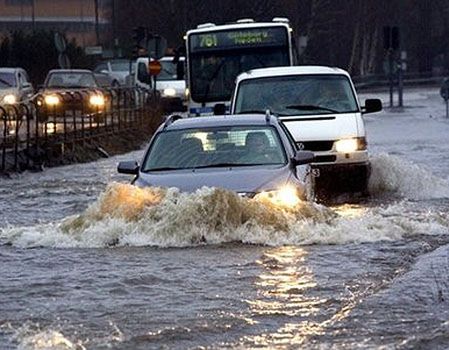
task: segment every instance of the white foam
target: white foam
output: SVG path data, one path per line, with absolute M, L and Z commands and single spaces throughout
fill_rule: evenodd
M 112 183 L 107 189 L 84 213 L 53 224 L 39 225 L 32 227 L 10 228 L 0 230 L 0 241 L 20 247 L 34 247 L 39 246 L 65 248 L 74 247 L 92 248 L 96 247 L 123 246 L 187 247 L 203 244 L 217 244 L 231 242 L 239 242 L 268 245 L 341 244 L 352 242 L 370 242 L 382 240 L 395 240 L 415 234 L 442 234 L 448 232 L 449 222 L 449 214 L 424 211 L 423 213 L 409 212 L 405 201 L 383 208 L 359 208 L 356 212 L 345 207 L 333 210 L 318 204 L 302 202 L 293 209 L 281 208 L 263 200 L 241 198 L 234 193 L 220 189 L 203 188 L 193 193 L 182 193 L 175 189 L 166 190 L 157 188 L 140 189 L 130 185 Z M 344 214 L 351 211 L 351 215 Z
M 371 157 L 372 172 L 369 185 L 369 190 L 372 195 L 376 196 L 385 194 L 392 195 L 396 195 L 405 198 L 418 200 L 423 199 L 428 199 L 449 198 L 449 182 L 433 175 L 428 171 L 413 163 L 396 156 L 385 154 L 381 154 Z

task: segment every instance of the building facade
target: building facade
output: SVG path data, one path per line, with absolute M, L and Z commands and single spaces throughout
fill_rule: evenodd
M 76 43 L 83 47 L 101 45 L 110 46 L 113 33 L 114 0 L 0 0 L 0 35 L 6 36 L 11 32 L 17 30 L 27 31 L 38 30 L 53 30 L 65 33 L 67 40 L 75 39 Z

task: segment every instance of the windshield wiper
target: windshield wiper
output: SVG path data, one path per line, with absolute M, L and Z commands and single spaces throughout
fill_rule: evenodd
M 170 167 L 160 167 L 158 168 L 151 168 L 142 170 L 142 172 L 146 173 L 148 172 L 155 171 L 159 171 L 176 170 L 181 170 L 186 168 Z
M 287 109 L 306 110 L 323 110 L 328 111 L 334 113 L 338 113 L 339 111 L 322 106 L 312 105 L 291 105 L 284 107 Z
M 224 162 L 220 163 L 217 163 L 192 167 L 192 169 L 210 168 L 217 167 L 217 168 L 224 167 L 243 166 L 255 165 L 253 164 L 238 163 L 232 162 Z
M 9 87 L 12 87 L 13 85 L 7 81 L 0 78 L 0 82 L 4 84 Z

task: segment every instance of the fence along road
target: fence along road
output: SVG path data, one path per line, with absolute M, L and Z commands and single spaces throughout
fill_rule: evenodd
M 46 152 L 57 149 L 62 152 L 76 145 L 87 146 L 92 142 L 115 137 L 120 134 L 134 130 L 148 130 L 157 118 L 157 107 L 159 101 L 146 91 L 134 88 L 103 89 L 103 102 L 92 105 L 92 91 L 84 90 L 61 90 L 51 95 L 54 100 L 46 100 L 46 96 L 37 95 L 27 102 L 11 105 L 0 105 L 0 173 L 25 170 L 38 166 Z

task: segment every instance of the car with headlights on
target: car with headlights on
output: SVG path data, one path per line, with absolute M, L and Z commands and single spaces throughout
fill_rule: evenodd
M 27 73 L 24 69 L 20 68 L 0 68 L 0 105 L 13 105 L 19 103 L 27 102 L 33 97 L 34 91 L 32 84 L 31 84 Z
M 383 108 L 380 99 L 367 99 L 363 107 L 359 103 L 354 86 L 348 73 L 342 69 L 322 66 L 291 66 L 256 69 L 240 74 L 237 78 L 230 112 L 238 115 L 251 114 L 257 111 L 269 110 L 280 118 L 292 135 L 298 148 L 315 152 L 315 159 L 312 166 L 317 191 L 324 195 L 338 193 L 367 193 L 370 167 L 363 115 L 379 111 Z
M 118 172 L 135 175 L 133 182 L 136 186 L 175 187 L 187 192 L 192 192 L 204 186 L 222 188 L 237 192 L 240 196 L 251 197 L 263 193 L 285 205 L 294 205 L 312 194 L 308 190 L 310 174 L 308 163 L 313 162 L 313 152 L 297 151 L 294 142 L 283 124 L 273 115 L 237 115 L 200 117 L 196 118 L 182 118 L 178 116 L 171 116 L 158 129 L 153 136 L 141 162 L 132 161 L 120 162 L 118 166 Z
M 40 118 L 44 119 L 50 115 L 57 115 L 61 116 L 74 111 L 83 116 L 94 116 L 98 118 L 105 110 L 108 104 L 109 95 L 105 93 L 103 89 L 99 84 L 93 72 L 89 70 L 79 69 L 55 69 L 48 72 L 43 86 L 40 88 L 39 93 L 38 105 L 40 106 Z
M 169 56 L 165 56 L 160 59 L 161 71 L 156 77 L 151 77 L 148 72 L 148 67 L 150 60 L 148 57 L 141 57 L 137 59 L 137 66 L 134 79 L 136 86 L 150 91 L 154 85 L 160 96 L 163 109 L 167 114 L 177 112 L 184 112 L 187 108 L 187 94 L 186 83 L 183 77 L 184 73 L 185 57 L 179 57 L 176 61 L 175 57 Z

